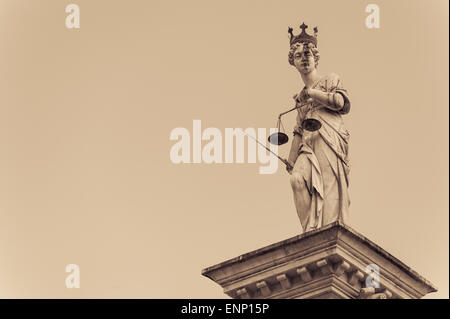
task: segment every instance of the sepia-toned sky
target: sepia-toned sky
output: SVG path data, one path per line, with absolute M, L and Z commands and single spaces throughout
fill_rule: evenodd
M 319 74 L 338 73 L 349 92 L 353 109 L 344 119 L 351 134 L 350 226 L 388 251 L 436 285 L 439 290 L 426 298 L 449 298 L 448 95 L 448 0 L 350 1 L 320 1 L 114 0 L 0 0 L 0 298 L 227 298 L 218 285 L 201 275 L 201 269 L 301 233 L 288 175 L 281 164 L 276 174 L 259 175 L 259 163 L 207 164 L 173 164 L 168 155 L 175 142 L 168 139 L 173 128 L 186 127 L 191 133 L 193 120 L 202 120 L 202 128 L 275 128 L 278 114 L 294 106 L 292 96 L 304 87 L 297 71 L 287 63 L 289 25 L 298 33 L 301 22 L 318 27 Z M 68 289 L 65 285 L 67 263 L 81 266 L 81 289 Z M 70 2 L 80 5 L 81 29 L 67 29 L 65 8 Z M 380 29 L 367 29 L 365 6 L 371 2 L 380 6 Z M 294 112 L 283 117 L 283 123 L 289 136 L 295 121 Z M 289 145 L 283 145 L 278 152 L 286 158 Z

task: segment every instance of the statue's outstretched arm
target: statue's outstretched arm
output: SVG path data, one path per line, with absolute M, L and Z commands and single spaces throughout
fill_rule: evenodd
M 341 111 L 345 105 L 345 101 L 344 97 L 341 93 L 337 92 L 333 93 L 334 92 L 324 92 L 320 90 L 316 89 L 313 89 L 309 88 L 306 93 L 314 100 L 317 101 L 326 107 L 334 111 Z

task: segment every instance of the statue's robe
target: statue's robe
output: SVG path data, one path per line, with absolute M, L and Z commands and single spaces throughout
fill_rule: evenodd
M 338 111 L 330 110 L 316 101 L 308 103 L 300 98 L 302 94 L 294 95 L 298 107 L 297 124 L 294 129 L 299 132 L 302 136 L 298 151 L 298 156 L 292 172 L 291 181 L 293 187 L 295 200 L 309 198 L 310 202 L 308 210 L 303 204 L 301 208 L 297 206 L 297 212 L 304 231 L 310 231 L 339 220 L 345 223 L 348 219 L 348 214 L 350 202 L 348 191 L 348 180 L 349 170 L 348 151 L 349 133 L 344 125 L 342 115 L 348 113 L 350 109 L 350 99 L 337 74 L 330 74 L 320 78 L 312 87 L 327 92 L 340 93 L 344 97 L 345 103 L 343 108 Z M 307 131 L 302 128 L 302 121 L 306 118 L 311 116 L 319 120 L 322 125 L 318 131 L 312 132 Z M 295 182 L 305 182 L 307 187 L 302 190 L 309 193 L 298 194 L 299 189 L 294 187 Z

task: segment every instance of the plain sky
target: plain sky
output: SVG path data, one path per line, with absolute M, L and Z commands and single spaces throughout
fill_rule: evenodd
M 389 252 L 436 285 L 440 290 L 427 298 L 449 298 L 448 159 L 448 0 L 350 1 L 218 1 L 204 0 L 176 1 L 0 0 L 0 298 L 226 298 L 219 286 L 201 275 L 201 269 L 301 233 L 288 176 L 281 164 L 275 175 L 259 175 L 259 164 L 173 164 L 168 155 L 175 142 L 168 139 L 173 128 L 184 127 L 192 132 L 193 119 L 201 119 L 203 128 L 274 128 L 278 114 L 293 106 L 292 96 L 304 87 L 297 71 L 288 64 L 288 25 L 297 29 L 301 22 L 318 27 L 319 73 L 338 72 L 349 92 L 353 109 L 344 119 L 351 134 L 350 147 L 350 226 Z M 73 263 L 81 267 L 81 289 L 65 288 L 65 265 Z M 80 5 L 81 29 L 67 29 L 65 8 L 70 2 Z M 365 25 L 366 5 L 373 2 L 380 6 L 380 29 L 368 29 Z M 282 119 L 289 136 L 296 116 L 292 113 Z M 280 153 L 286 157 L 290 146 L 280 146 Z

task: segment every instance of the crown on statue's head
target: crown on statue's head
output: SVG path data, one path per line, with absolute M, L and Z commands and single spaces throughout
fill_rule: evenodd
M 314 34 L 313 36 L 306 33 L 305 29 L 309 27 L 303 23 L 300 27 L 303 31 L 299 34 L 294 36 L 293 32 L 293 28 L 289 27 L 288 32 L 290 35 L 290 44 L 291 46 L 296 43 L 311 43 L 315 45 L 317 48 L 317 38 L 318 28 L 316 27 L 312 30 L 314 30 Z

